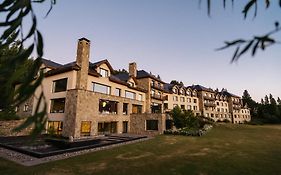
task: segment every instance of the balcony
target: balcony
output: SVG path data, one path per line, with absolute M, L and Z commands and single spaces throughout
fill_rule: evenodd
M 163 86 L 160 86 L 156 84 L 151 84 L 151 87 L 158 90 L 163 91 L 164 91 L 164 90 Z
M 204 96 L 204 99 L 212 101 L 215 101 L 215 98 L 214 97 Z
M 233 109 L 236 110 L 240 110 L 242 108 L 239 106 L 234 106 Z
M 167 100 L 167 95 L 164 96 L 155 94 L 151 94 L 151 98 L 163 101 Z
M 236 105 L 241 105 L 241 103 L 237 101 L 233 101 L 233 104 Z
M 206 102 L 205 101 L 204 106 L 209 107 L 216 107 L 216 104 L 214 103 Z

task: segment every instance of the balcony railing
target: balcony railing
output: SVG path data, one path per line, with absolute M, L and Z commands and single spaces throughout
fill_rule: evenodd
M 209 107 L 216 107 L 216 104 L 214 103 L 210 103 L 206 102 L 205 101 L 204 106 Z
M 214 97 L 204 96 L 204 99 L 208 100 L 215 101 L 215 98 Z
M 236 110 L 240 110 L 242 108 L 238 106 L 234 106 L 233 109 Z
M 151 98 L 152 98 L 163 101 L 167 100 L 167 95 L 164 96 L 156 94 L 151 94 Z
M 155 88 L 155 89 L 163 91 L 164 90 L 163 86 L 160 86 L 156 84 L 151 84 L 151 87 Z
M 233 104 L 237 105 L 241 105 L 241 103 L 237 101 L 233 101 Z

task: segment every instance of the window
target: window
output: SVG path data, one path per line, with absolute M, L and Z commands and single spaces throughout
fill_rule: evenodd
M 212 119 L 214 116 L 214 114 L 211 114 Z
M 220 108 L 217 108 L 217 112 L 220 112 Z
M 125 96 L 126 98 L 135 99 L 136 94 L 132 92 L 128 91 L 125 91 Z
M 129 86 L 134 87 L 134 83 L 132 82 L 128 82 Z
M 197 110 L 197 106 L 193 106 L 193 110 Z
M 67 78 L 63 78 L 65 79 L 61 79 L 53 81 L 53 90 L 54 94 L 56 92 L 61 92 L 66 91 L 67 87 Z
M 208 117 L 209 117 L 209 113 L 206 113 L 205 116 Z
M 185 105 L 181 105 L 181 109 L 184 110 L 185 110 Z
M 193 103 L 197 103 L 197 99 L 192 100 L 195 102 Z
M 81 124 L 81 136 L 90 136 L 91 128 L 91 121 L 82 121 Z
M 65 105 L 65 98 L 60 98 L 56 99 L 52 99 L 51 102 L 51 106 L 50 113 L 64 113 Z
M 100 68 L 100 75 L 103 77 L 108 77 L 108 70 L 107 70 Z
M 25 103 L 23 111 L 26 112 L 28 111 L 29 106 L 26 104 Z
M 142 94 L 139 94 L 138 96 L 138 100 L 141 101 L 143 100 L 143 98 Z
M 99 102 L 99 112 L 103 114 L 117 114 L 117 106 L 118 102 L 114 101 L 112 101 L 100 99 Z
M 168 109 L 168 103 L 164 103 L 164 108 L 165 110 Z
M 48 134 L 53 134 L 60 135 L 62 131 L 63 126 L 63 122 L 59 121 L 48 121 L 48 131 L 47 129 Z
M 187 98 L 187 102 L 191 103 L 191 98 Z
M 142 112 L 142 105 L 134 105 L 133 103 L 132 108 L 132 113 L 135 114 L 141 114 Z
M 111 88 L 112 87 L 108 86 L 96 83 L 93 83 L 93 91 L 96 92 L 107 94 L 110 94 Z
M 123 103 L 123 115 L 128 115 L 128 103 Z
M 191 110 L 191 105 L 187 105 L 187 110 Z
M 219 102 L 217 102 L 217 105 L 219 105 Z
M 224 110 L 225 109 L 221 108 L 221 112 L 224 112 Z
M 181 102 L 185 102 L 185 98 L 184 97 L 180 97 L 180 100 Z
M 158 129 L 158 120 L 146 120 L 146 130 L 152 130 L 157 131 Z
M 161 112 L 162 108 L 162 105 L 157 103 L 152 103 L 151 106 L 151 112 L 154 113 L 161 113 L 162 111 Z
M 115 90 L 115 95 L 117 96 L 121 96 L 121 89 L 117 88 Z
M 225 112 L 227 112 L 227 109 L 225 109 Z
M 178 97 L 177 96 L 173 96 L 173 101 L 178 101 Z

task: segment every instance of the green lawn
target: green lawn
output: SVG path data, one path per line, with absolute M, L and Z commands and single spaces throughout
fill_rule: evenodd
M 0 175 L 9 174 L 68 174 L 109 174 L 113 175 L 120 174 L 181 174 L 197 174 L 201 175 L 212 174 L 252 174 L 254 175 L 281 174 L 281 125 L 254 126 L 225 124 L 214 127 L 207 135 L 200 137 L 170 136 L 163 135 L 144 142 L 118 147 L 108 150 L 101 151 L 49 163 L 31 167 L 25 167 L 0 158 Z

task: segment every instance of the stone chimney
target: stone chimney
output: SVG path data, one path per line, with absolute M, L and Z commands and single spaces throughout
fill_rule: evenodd
M 129 64 L 129 76 L 136 77 L 137 75 L 137 64 L 134 62 L 130 63 Z
M 87 88 L 88 73 L 89 67 L 89 62 L 90 44 L 90 40 L 89 40 L 85 38 L 82 38 L 78 40 L 77 49 L 76 63 L 80 68 L 80 69 L 77 73 L 77 79 L 76 88 L 86 90 Z

